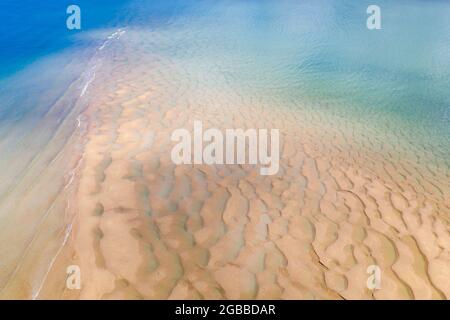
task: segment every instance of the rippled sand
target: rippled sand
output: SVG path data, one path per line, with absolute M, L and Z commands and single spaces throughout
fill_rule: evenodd
M 206 57 L 203 65 L 195 64 L 189 57 L 177 58 L 149 49 L 147 37 L 128 29 L 125 39 L 109 48 L 109 57 L 88 90 L 90 105 L 81 118 L 87 127 L 80 164 L 76 169 L 76 189 L 71 196 L 69 215 L 75 217 L 73 227 L 52 265 L 37 298 L 92 299 L 381 299 L 448 299 L 450 295 L 450 172 L 447 163 L 435 159 L 428 149 L 404 143 L 409 135 L 400 128 L 391 132 L 377 122 L 358 122 L 335 115 L 302 101 L 291 101 L 242 86 Z M 204 128 L 276 128 L 280 130 L 280 171 L 275 176 L 261 176 L 256 165 L 174 165 L 170 158 L 172 131 L 178 128 L 192 128 L 194 120 L 202 120 Z M 79 265 L 81 272 L 81 290 L 65 289 L 67 265 Z M 378 265 L 381 269 L 381 289 L 370 291 L 366 285 L 369 265 Z M 156 43 L 165 43 L 164 35 L 149 34 Z
M 75 198 L 77 209 L 74 231 L 65 258 L 60 258 L 61 269 L 69 263 L 79 265 L 82 273 L 82 287 L 80 291 L 65 290 L 62 294 L 54 287 L 65 285 L 58 277 L 45 288 L 41 297 L 78 298 L 223 299 L 410 299 L 444 299 L 450 296 L 449 218 L 450 210 L 450 179 L 447 164 L 429 160 L 427 151 L 404 144 L 401 136 L 391 135 L 375 123 L 354 123 L 297 101 L 283 104 L 274 99 L 242 91 L 232 91 L 233 85 L 225 86 L 205 69 L 147 51 L 139 36 L 130 31 L 127 35 L 129 40 L 114 49 L 115 60 L 93 86 L 91 104 L 85 115 L 89 128 Z M 194 120 L 201 120 L 205 128 L 279 128 L 281 137 L 281 161 L 279 174 L 272 176 L 261 176 L 256 165 L 174 165 L 170 158 L 172 130 L 192 127 Z M 372 291 L 367 288 L 367 268 L 374 264 L 380 266 L 382 273 L 381 289 Z

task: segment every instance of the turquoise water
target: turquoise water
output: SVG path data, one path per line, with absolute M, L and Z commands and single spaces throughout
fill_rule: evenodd
M 171 36 L 161 44 L 155 41 L 153 51 L 183 62 L 193 72 L 207 72 L 213 81 L 222 80 L 225 85 L 260 97 L 264 96 L 291 107 L 297 104 L 324 111 L 347 120 L 350 126 L 356 122 L 373 124 L 396 137 L 401 137 L 412 146 L 426 150 L 441 159 L 449 159 L 450 153 L 450 2 L 410 0 L 396 1 L 376 1 L 381 10 L 382 30 L 370 30 L 366 28 L 367 8 L 372 1 L 297 1 L 291 0 L 229 1 L 166 1 L 162 4 L 134 2 L 130 21 L 135 28 Z
M 71 1 L 20 1 L 5 0 L 0 3 L 0 42 L 2 49 L 0 53 L 0 133 L 7 134 L 11 128 L 27 123 L 21 130 L 21 136 L 41 119 L 55 102 L 86 69 L 86 64 L 110 32 L 118 27 L 159 32 L 170 29 L 174 33 L 172 41 L 155 47 L 155 52 L 161 52 L 179 59 L 189 59 L 200 66 L 213 63 L 222 77 L 232 85 L 244 87 L 260 95 L 273 96 L 290 102 L 297 101 L 353 121 L 365 121 L 369 118 L 390 130 L 397 126 L 407 128 L 412 138 L 425 144 L 429 143 L 439 157 L 448 157 L 450 145 L 450 2 L 409 0 L 393 1 L 377 1 L 382 13 L 382 30 L 369 31 L 366 27 L 368 1 L 296 1 L 292 0 L 214 1 L 129 1 L 83 0 L 77 1 L 82 13 L 82 30 L 70 31 L 65 27 L 66 9 Z

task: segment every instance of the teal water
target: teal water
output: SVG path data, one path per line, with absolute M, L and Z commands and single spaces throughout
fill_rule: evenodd
M 4 24 L 0 31 L 0 135 L 1 167 L 10 169 L 0 188 L 0 194 L 28 168 L 38 153 L 51 143 L 54 134 L 66 120 L 73 126 L 67 129 L 66 140 L 75 127 L 75 121 L 66 118 L 94 74 L 92 67 L 100 48 L 112 33 L 120 28 L 132 30 L 142 41 L 136 48 L 145 47 L 148 53 L 169 57 L 185 69 L 187 73 L 178 75 L 188 89 L 218 82 L 223 88 L 246 96 L 273 102 L 273 106 L 319 110 L 343 120 L 350 130 L 357 124 L 370 126 L 374 125 L 391 139 L 403 139 L 402 143 L 429 153 L 432 157 L 448 163 L 450 153 L 450 2 L 410 0 L 376 2 L 381 8 L 382 30 L 368 30 L 366 25 L 368 1 L 346 1 L 326 0 L 314 1 L 274 0 L 244 1 L 224 0 L 212 1 L 178 0 L 158 1 L 126 0 L 106 1 L 80 1 L 82 30 L 67 30 L 66 23 L 68 1 L 6 1 L 0 4 L 0 17 Z M 133 36 L 125 34 L 122 41 L 126 42 Z M 108 46 L 102 54 L 108 56 Z
M 78 31 L 66 29 L 66 8 L 72 1 L 59 0 L 35 1 L 28 0 L 20 1 L 5 0 L 0 2 L 0 201 L 0 242 L 9 244 L 0 247 L 0 296 L 4 293 L 8 285 L 22 287 L 11 280 L 20 270 L 19 262 L 29 254 L 38 274 L 28 274 L 33 279 L 23 285 L 38 290 L 52 257 L 64 239 L 69 221 L 65 211 L 69 204 L 66 199 L 68 187 L 73 175 L 70 170 L 74 167 L 82 130 L 79 115 L 88 103 L 80 99 L 82 91 L 93 77 L 93 70 L 99 46 L 122 24 L 119 13 L 128 1 L 76 1 L 82 8 L 82 29 Z M 35 290 L 26 297 L 34 297 Z
M 0 3 L 0 20 L 2 24 L 0 31 L 0 136 L 0 167 L 2 171 L 2 182 L 0 186 L 0 197 L 11 191 L 20 176 L 24 176 L 29 168 L 37 161 L 38 154 L 52 144 L 58 130 L 65 131 L 64 137 L 59 139 L 60 146 L 55 146 L 55 155 L 74 129 L 63 125 L 68 116 L 80 94 L 81 83 L 89 78 L 89 62 L 104 39 L 120 22 L 119 12 L 127 1 L 78 1 L 78 5 L 82 7 L 82 30 L 69 30 L 66 26 L 66 10 L 71 1 L 17 1 L 5 0 Z
M 66 10 L 71 1 L 5 1 L 0 4 L 0 17 L 3 24 L 0 33 L 0 78 L 9 76 L 47 57 L 66 50 L 65 54 L 99 44 L 87 35 L 100 29 L 113 26 L 138 26 L 149 29 L 156 29 L 175 24 L 186 30 L 198 29 L 199 38 L 187 33 L 187 38 L 197 41 L 209 41 L 211 50 L 226 52 L 234 64 L 232 72 L 250 85 L 267 86 L 267 90 L 290 90 L 289 94 L 345 105 L 359 105 L 365 107 L 354 111 L 376 115 L 381 111 L 396 117 L 403 117 L 407 121 L 426 121 L 433 124 L 429 129 L 448 136 L 449 112 L 450 64 L 450 5 L 448 1 L 428 1 L 410 0 L 377 2 L 382 11 L 382 30 L 370 31 L 366 28 L 366 11 L 369 1 L 335 1 L 331 0 L 311 1 L 145 1 L 78 1 L 82 14 L 82 31 L 70 31 L 65 28 Z M 193 44 L 183 43 L 174 45 L 170 50 L 184 52 L 179 46 Z M 251 81 L 266 78 L 267 83 Z M 230 51 L 228 46 L 234 46 L 236 50 Z
M 352 123 L 373 123 L 396 136 L 402 136 L 409 144 L 426 150 L 439 159 L 449 159 L 450 150 L 450 5 L 448 1 L 421 1 L 417 0 L 377 1 L 381 9 L 382 30 L 368 30 L 366 25 L 368 1 L 274 1 L 270 0 L 252 1 L 179 1 L 79 1 L 83 29 L 72 31 L 67 29 L 65 23 L 68 1 L 5 1 L 1 2 L 0 17 L 3 23 L 0 33 L 0 130 L 1 166 L 7 167 L 19 157 L 24 148 L 29 155 L 23 162 L 24 169 L 38 152 L 46 146 L 83 90 L 83 85 L 79 84 L 69 92 L 69 87 L 78 79 L 85 83 L 90 81 L 88 64 L 110 33 L 119 28 L 164 35 L 167 39 L 162 43 L 148 39 L 151 51 L 171 57 L 200 72 L 210 69 L 209 76 L 229 87 L 262 97 L 276 98 L 277 104 L 285 104 L 290 107 L 298 105 L 324 111 Z M 57 101 L 63 105 L 53 120 L 45 119 L 45 126 L 49 131 L 37 139 L 35 133 L 44 120 Z M 191 81 L 186 74 L 185 82 Z M 61 102 L 63 95 L 68 101 Z
M 450 152 L 450 1 L 423 1 L 419 0 L 379 1 L 375 3 L 381 8 L 382 30 L 368 30 L 366 26 L 367 8 L 372 1 L 337 1 L 333 0 L 305 1 L 286 0 L 282 1 L 168 1 L 158 4 L 133 2 L 132 26 L 137 30 L 154 32 L 168 38 L 161 43 L 155 40 L 150 51 L 170 57 L 184 64 L 194 72 L 209 74 L 211 81 L 222 81 L 224 85 L 262 97 L 275 98 L 277 102 L 291 107 L 300 104 L 346 119 L 349 123 L 376 124 L 380 128 L 414 147 L 425 149 L 439 159 L 449 159 Z

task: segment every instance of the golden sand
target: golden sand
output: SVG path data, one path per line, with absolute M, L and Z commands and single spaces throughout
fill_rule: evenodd
M 204 74 L 191 75 L 203 85 L 174 80 L 178 75 L 190 71 L 166 57 L 135 52 L 137 46 L 123 46 L 119 59 L 93 83 L 90 106 L 83 116 L 89 126 L 82 157 L 82 164 L 77 172 L 77 189 L 71 200 L 75 220 L 71 236 L 57 257 L 38 298 L 125 299 L 448 299 L 450 295 L 450 173 L 445 165 L 428 161 L 427 155 L 402 144 L 401 137 L 390 136 L 375 125 L 353 123 L 350 127 L 344 118 L 328 116 L 325 111 L 307 108 L 276 105 L 256 95 L 245 99 L 238 93 L 201 78 Z M 202 121 L 205 128 L 276 128 L 280 130 L 280 170 L 276 176 L 261 176 L 256 165 L 174 165 L 170 158 L 172 131 L 179 128 L 192 128 L 194 120 Z M 65 289 L 67 265 L 79 265 L 81 272 L 81 290 Z M 367 267 L 377 264 L 381 270 L 381 288 L 373 291 L 367 287 Z

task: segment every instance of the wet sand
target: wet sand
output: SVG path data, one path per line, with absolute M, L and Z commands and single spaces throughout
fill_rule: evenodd
M 70 141 L 79 149 L 65 152 L 62 161 L 68 165 L 70 188 L 56 213 L 67 218 L 56 231 L 58 241 L 48 241 L 56 246 L 36 282 L 33 255 L 28 255 L 2 292 L 2 297 L 74 299 L 448 299 L 450 295 L 450 173 L 447 162 L 436 159 L 426 146 L 409 144 L 409 133 L 400 126 L 391 132 L 382 124 L 341 117 L 302 101 L 285 100 L 233 81 L 214 68 L 214 62 L 206 57 L 203 65 L 195 64 L 188 56 L 181 59 L 151 50 L 143 33 L 127 30 L 126 39 L 108 48 L 108 59 L 85 92 L 90 106 L 77 118 L 87 130 Z M 202 121 L 204 128 L 280 129 L 280 171 L 274 176 L 261 176 L 257 165 L 175 165 L 171 160 L 171 133 L 178 128 L 192 129 L 195 120 Z M 66 289 L 66 267 L 77 264 L 81 271 L 81 290 Z M 369 275 L 366 270 L 373 264 L 381 268 L 381 289 L 369 290 L 366 285 Z M 149 33 L 148 38 L 164 43 L 164 36 Z M 45 245 L 31 251 L 39 255 Z
M 66 246 L 56 260 L 39 298 L 92 299 L 448 299 L 450 295 L 450 237 L 449 230 L 450 204 L 450 173 L 446 163 L 437 161 L 425 149 L 413 148 L 399 136 L 374 123 L 358 123 L 314 109 L 300 101 L 286 105 L 248 92 L 246 96 L 219 83 L 201 69 L 186 80 L 186 74 L 193 70 L 167 56 L 147 53 L 145 45 L 136 45 L 140 36 L 129 32 L 127 36 L 131 44 L 123 43 L 115 48 L 111 67 L 92 84 L 90 106 L 83 115 L 88 126 L 82 164 L 76 174 L 77 190 L 73 197 L 75 222 Z M 172 131 L 179 128 L 191 129 L 195 120 L 202 121 L 205 128 L 279 128 L 281 145 L 280 170 L 276 176 L 261 176 L 256 165 L 174 165 L 170 158 Z M 72 264 L 81 266 L 82 290 L 65 289 L 65 268 Z M 369 265 L 378 265 L 381 270 L 381 289 L 369 290 L 366 285 Z

